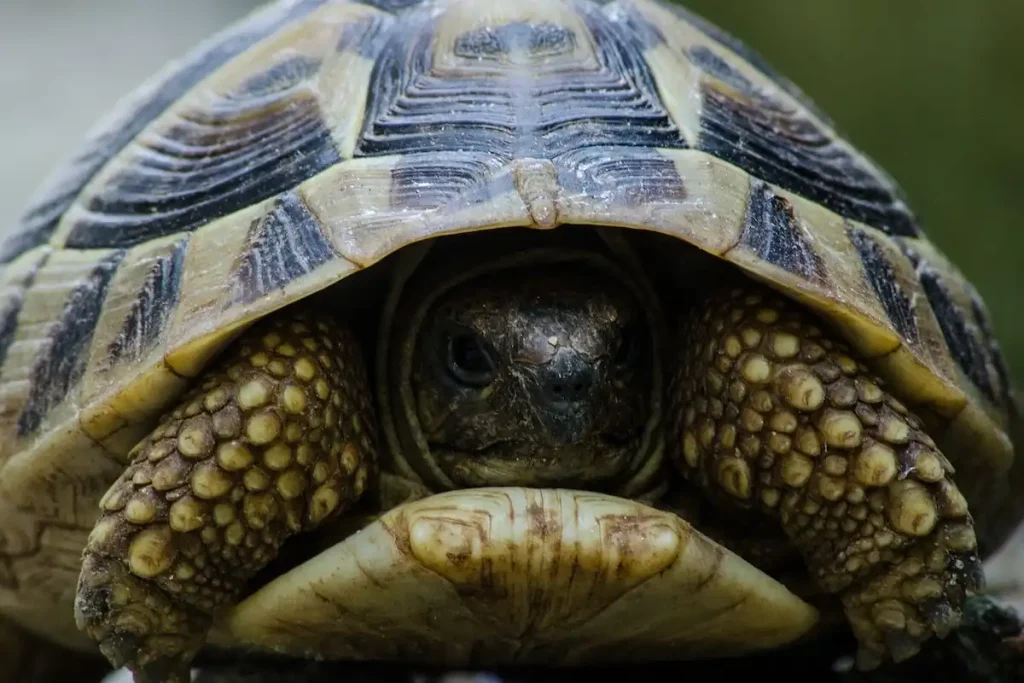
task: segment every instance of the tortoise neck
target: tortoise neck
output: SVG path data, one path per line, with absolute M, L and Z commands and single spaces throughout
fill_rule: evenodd
M 419 337 L 431 308 L 446 293 L 473 280 L 513 269 L 563 267 L 569 269 L 585 267 L 626 287 L 641 305 L 652 339 L 650 394 L 645 425 L 623 456 L 625 460 L 611 478 L 601 484 L 600 490 L 626 497 L 637 497 L 652 488 L 661 474 L 664 445 L 662 411 L 664 386 L 662 361 L 665 324 L 655 293 L 624 240 L 599 240 L 597 246 L 533 246 L 491 250 L 486 259 L 467 263 L 465 249 L 449 248 L 445 240 L 423 243 L 399 255 L 382 315 L 376 369 L 379 410 L 383 437 L 382 468 L 437 492 L 477 485 L 513 485 L 514 480 L 489 482 L 485 477 L 477 482 L 454 476 L 440 461 L 441 453 L 432 448 L 424 431 L 413 385 L 414 361 Z M 528 482 L 537 483 L 544 478 L 525 477 Z M 581 488 L 590 488 L 581 480 Z

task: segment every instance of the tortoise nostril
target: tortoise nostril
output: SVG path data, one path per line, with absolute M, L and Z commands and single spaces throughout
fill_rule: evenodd
M 563 372 L 551 370 L 546 373 L 547 377 L 541 380 L 542 397 L 552 406 L 564 406 L 582 401 L 587 398 L 594 383 L 593 370 L 589 367 L 581 367 L 568 376 Z

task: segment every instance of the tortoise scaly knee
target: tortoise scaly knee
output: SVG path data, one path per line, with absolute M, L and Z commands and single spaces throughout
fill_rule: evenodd
M 898 661 L 912 656 L 932 634 L 944 635 L 958 623 L 966 595 L 979 587 L 982 579 L 973 526 L 966 501 L 952 480 L 953 468 L 913 416 L 837 337 L 825 334 L 805 311 L 762 288 L 749 288 L 715 297 L 686 317 L 680 331 L 681 357 L 671 384 L 673 459 L 685 476 L 718 502 L 774 515 L 805 560 L 813 579 L 826 591 L 839 594 L 860 647 L 860 666 L 870 668 L 889 656 Z
M 131 454 L 131 463 L 101 501 L 102 514 L 87 542 L 76 602 L 76 620 L 114 665 L 132 667 L 139 682 L 187 680 L 188 667 L 204 640 L 215 613 L 237 600 L 247 581 L 274 558 L 287 537 L 313 528 L 348 509 L 364 491 L 376 464 L 376 430 L 365 367 L 354 336 L 331 320 L 312 314 L 287 310 L 252 327 L 223 358 Z

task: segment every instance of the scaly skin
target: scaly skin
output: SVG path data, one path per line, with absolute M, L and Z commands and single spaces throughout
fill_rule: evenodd
M 287 537 L 314 528 L 349 508 L 365 490 L 375 462 L 375 426 L 365 370 L 355 338 L 330 319 L 289 309 L 249 330 L 131 453 L 132 463 L 100 502 L 103 513 L 87 543 L 76 603 L 76 622 L 95 640 L 113 665 L 132 668 L 137 683 L 182 683 L 218 609 L 233 604 L 251 577 L 272 560 Z
M 935 633 L 941 637 L 958 624 L 966 595 L 979 587 L 981 572 L 973 526 L 965 500 L 951 478 L 954 469 L 923 430 L 920 421 L 889 393 L 839 337 L 826 333 L 805 310 L 763 289 L 750 287 L 710 299 L 685 317 L 677 344 L 682 351 L 671 387 L 670 430 L 673 458 L 683 475 L 719 503 L 775 516 L 804 559 L 821 589 L 839 594 L 860 647 L 859 665 L 869 669 L 889 656 L 898 662 L 911 656 Z

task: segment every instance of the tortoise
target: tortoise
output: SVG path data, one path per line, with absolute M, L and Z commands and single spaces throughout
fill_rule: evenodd
M 1020 517 L 1020 467 L 1013 463 L 1019 410 L 984 302 L 970 282 L 928 238 L 895 181 L 851 145 L 798 89 L 737 40 L 681 7 L 652 0 L 359 0 L 295 0 L 268 5 L 216 36 L 145 84 L 92 133 L 84 150 L 46 184 L 2 249 L 0 352 L 0 612 L 27 634 L 132 669 L 138 681 L 183 681 L 199 652 L 253 652 L 307 658 L 436 662 L 458 665 L 538 662 L 553 665 L 745 655 L 797 643 L 833 626 L 852 630 L 861 668 L 906 659 L 956 626 L 966 598 L 985 585 L 981 561 L 1001 545 Z

